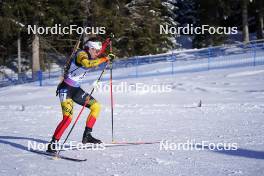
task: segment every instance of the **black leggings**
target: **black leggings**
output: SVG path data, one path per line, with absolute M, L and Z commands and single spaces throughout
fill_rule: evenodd
M 89 96 L 89 103 L 85 106 L 89 108 L 90 108 L 90 106 L 94 104 L 96 101 L 96 100 L 82 89 L 79 87 L 73 87 L 64 82 L 62 82 L 58 87 L 56 92 L 58 96 L 59 95 L 61 103 L 67 99 L 71 99 L 78 104 L 83 106 L 88 98 Z

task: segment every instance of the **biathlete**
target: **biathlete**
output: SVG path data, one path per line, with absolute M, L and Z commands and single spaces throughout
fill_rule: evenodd
M 101 143 L 101 140 L 94 138 L 91 134 L 94 125 L 99 115 L 101 109 L 100 105 L 96 99 L 83 90 L 80 86 L 82 80 L 88 73 L 90 68 L 98 66 L 106 62 L 111 62 L 116 57 L 111 53 L 107 56 L 98 58 L 98 54 L 99 54 L 102 48 L 102 43 L 95 38 L 91 38 L 84 45 L 83 50 L 77 50 L 74 54 L 70 64 L 62 82 L 58 85 L 57 92 L 59 96 L 62 110 L 63 118 L 57 126 L 51 141 L 48 145 L 47 152 L 56 153 L 56 144 L 60 139 L 64 132 L 72 121 L 73 111 L 73 106 L 74 102 L 83 106 L 87 100 L 88 102 L 86 107 L 90 109 L 90 113 L 87 118 L 82 140 L 82 144 L 91 143 Z

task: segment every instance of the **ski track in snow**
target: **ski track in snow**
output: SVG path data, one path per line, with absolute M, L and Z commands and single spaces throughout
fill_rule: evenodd
M 76 163 L 64 160 L 52 160 L 48 157 L 35 154 L 27 150 L 28 142 L 48 143 L 57 124 L 61 118 L 61 111 L 58 98 L 55 94 L 56 86 L 48 86 L 38 87 L 36 83 L 2 88 L 0 90 L 0 159 L 0 175 L 111 175 L 115 176 L 128 175 L 216 175 L 242 176 L 247 175 L 263 176 L 264 172 L 264 83 L 264 66 L 210 71 L 186 74 L 182 74 L 123 80 L 115 80 L 114 84 L 125 80 L 130 86 L 138 82 L 150 85 L 155 84 L 166 84 L 171 85 L 171 92 L 163 93 L 130 92 L 114 93 L 114 133 L 116 141 L 155 141 L 166 140 L 172 143 L 183 143 L 191 140 L 196 142 L 207 141 L 214 143 L 238 143 L 238 151 L 207 150 L 160 150 L 160 144 L 107 148 L 102 151 L 92 151 L 86 150 L 61 152 L 67 156 L 87 158 L 88 162 Z M 102 111 L 94 129 L 94 135 L 106 142 L 111 142 L 111 112 L 109 92 L 97 92 L 93 95 L 102 105 Z M 70 141 L 80 141 L 83 133 L 86 118 L 90 111 L 85 110 L 70 137 Z M 81 107 L 75 104 L 74 117 L 76 117 Z M 90 85 L 86 84 L 82 87 L 86 90 L 91 90 Z M 114 70 L 114 73 L 121 74 L 122 70 Z M 201 99 L 202 107 L 196 107 Z

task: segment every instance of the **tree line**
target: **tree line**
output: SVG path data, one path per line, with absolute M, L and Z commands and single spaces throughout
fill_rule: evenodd
M 0 0 L 0 64 L 5 65 L 17 72 L 23 72 L 31 69 L 35 71 L 46 68 L 49 62 L 60 61 L 51 55 L 70 55 L 73 47 L 79 35 L 75 33 L 71 35 L 57 35 L 47 34 L 41 35 L 27 34 L 26 25 L 49 26 L 53 26 L 58 23 L 64 26 L 75 25 L 82 26 L 102 26 L 106 28 L 106 33 L 99 36 L 103 39 L 112 33 L 116 36 L 113 40 L 114 51 L 119 58 L 140 55 L 144 55 L 162 53 L 174 49 L 184 48 L 181 42 L 180 36 L 171 34 L 160 34 L 160 25 L 183 26 L 190 24 L 197 26 L 205 24 L 216 27 L 221 26 L 226 27 L 237 26 L 242 35 L 238 40 L 247 43 L 250 39 L 250 33 L 255 34 L 256 39 L 263 39 L 263 22 L 264 6 L 262 0 L 197 0 L 99 0 L 95 1 L 89 0 L 58 0 L 54 1 L 44 0 Z M 193 34 L 188 36 L 191 41 L 192 48 L 198 48 L 223 44 L 230 40 L 229 35 L 207 35 L 209 34 L 197 35 Z M 18 45 L 21 50 L 21 57 L 27 59 L 21 60 L 22 70 L 18 68 L 17 60 L 18 56 Z

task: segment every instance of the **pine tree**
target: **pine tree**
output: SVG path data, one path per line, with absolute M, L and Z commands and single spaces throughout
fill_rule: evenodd
M 54 26 L 54 24 L 62 24 L 63 26 L 67 26 L 71 24 L 76 24 L 82 26 L 85 16 L 83 12 L 84 11 L 80 2 L 73 0 L 60 0 L 56 1 L 38 0 L 31 0 L 27 1 L 19 0 L 15 1 L 11 0 L 9 1 L 3 1 L 0 12 L 1 14 L 0 20 L 1 24 L 4 24 L 5 28 L 0 27 L 0 35 L 1 39 L 0 44 L 7 48 L 6 55 L 3 57 L 8 57 L 16 52 L 16 41 L 19 35 L 21 36 L 22 46 L 22 50 L 31 53 L 32 51 L 30 47 L 37 43 L 32 41 L 38 37 L 28 34 L 26 29 L 27 25 L 50 26 Z M 78 38 L 76 33 L 73 35 L 64 36 L 62 35 L 46 35 L 40 36 L 40 40 L 41 54 L 45 50 L 44 45 L 42 42 L 44 40 L 49 42 L 52 47 L 66 54 L 70 52 L 71 48 L 74 44 L 69 47 L 64 47 L 71 44 L 67 42 L 69 41 L 61 41 L 60 39 L 70 38 L 74 39 Z M 34 68 L 38 68 L 40 67 L 33 64 L 34 63 L 46 63 L 42 60 L 31 63 Z M 11 63 L 11 61 L 7 60 L 6 63 Z M 42 64 L 42 69 L 45 69 L 44 65 Z M 37 55 L 35 59 L 39 59 Z M 38 70 L 33 69 L 34 72 Z
M 114 33 L 116 38 L 115 37 L 114 44 L 115 48 L 114 49 L 117 53 L 119 57 L 138 55 L 152 54 L 159 53 L 163 52 L 170 48 L 171 48 L 172 44 L 166 35 L 159 35 L 159 25 L 165 23 L 163 16 L 164 8 L 159 0 L 153 0 L 149 1 L 145 0 L 138 1 L 132 0 L 114 1 L 104 0 L 100 0 L 95 2 L 91 2 L 92 6 L 91 11 L 93 22 L 97 26 L 105 26 L 107 30 L 107 34 Z
M 191 24 L 196 25 L 197 21 L 197 7 L 196 9 L 197 4 L 195 0 L 163 0 L 162 4 L 167 8 L 167 12 L 168 14 L 166 18 L 168 19 L 170 25 L 172 26 L 183 27 L 187 26 L 187 24 Z M 190 42 L 185 42 L 188 41 L 192 41 L 193 35 L 187 35 L 177 34 L 173 36 L 176 41 L 177 48 L 178 47 L 191 47 L 191 46 Z
M 255 0 L 254 3 L 255 15 L 256 27 L 257 39 L 264 39 L 264 32 L 263 34 L 264 26 L 264 4 L 263 0 Z

